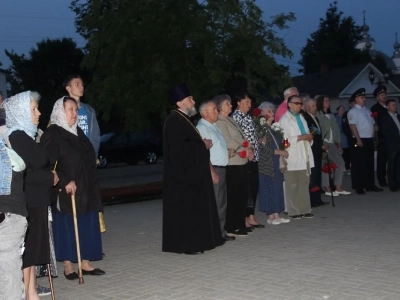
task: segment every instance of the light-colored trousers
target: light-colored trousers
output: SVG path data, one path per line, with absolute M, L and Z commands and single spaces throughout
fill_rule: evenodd
M 332 143 L 328 143 L 324 141 L 324 146 L 325 144 L 328 148 L 328 156 L 330 161 L 335 163 L 337 165 L 337 169 L 335 170 L 334 177 L 334 186 L 338 186 L 342 185 L 342 181 L 344 173 L 345 167 L 345 163 L 341 154 L 340 154 L 338 149 L 336 145 Z M 322 186 L 327 187 L 329 187 L 329 174 L 327 173 L 322 172 Z M 323 159 L 322 166 L 325 164 L 326 160 Z
M 310 178 L 307 174 L 307 170 L 297 170 L 295 171 L 288 171 L 284 173 L 285 183 L 286 207 L 289 216 L 299 215 L 306 214 L 311 212 L 311 208 L 309 192 L 309 182 Z
M 27 221 L 25 217 L 14 214 L 6 214 L 6 218 L 0 225 L 0 300 L 18 300 L 25 299 L 25 293 L 22 278 L 22 264 L 21 247 L 22 247 L 27 227 Z

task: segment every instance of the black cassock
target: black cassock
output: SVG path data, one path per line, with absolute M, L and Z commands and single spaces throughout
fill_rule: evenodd
M 164 146 L 163 209 L 163 236 L 162 251 L 181 253 L 188 251 L 193 252 L 209 250 L 223 244 L 210 169 L 209 153 L 200 135 L 189 118 L 183 112 L 173 111 L 167 118 L 164 125 L 164 136 L 163 140 Z

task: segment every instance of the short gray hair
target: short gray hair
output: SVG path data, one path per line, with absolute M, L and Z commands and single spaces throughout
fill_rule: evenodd
M 199 111 L 201 115 L 203 110 L 204 111 L 207 107 L 209 103 L 216 103 L 212 100 L 206 100 L 204 101 L 200 104 Z
M 308 98 L 304 103 L 305 107 L 309 107 L 307 106 L 312 102 L 316 102 L 316 99 L 310 98 Z
M 293 90 L 297 90 L 298 91 L 297 87 L 291 87 L 287 89 L 283 92 L 284 98 L 285 99 L 287 99 L 292 92 Z
M 270 109 L 274 111 L 275 113 L 275 105 L 273 103 L 266 101 L 263 102 L 257 107 L 263 112 L 268 109 Z
M 302 102 L 306 102 L 309 98 L 310 100 L 310 95 L 306 93 L 302 93 L 298 96 L 301 98 Z
M 34 91 L 30 91 L 30 97 L 31 101 L 35 101 L 37 102 L 41 99 L 41 95 L 38 92 Z
M 226 94 L 221 94 L 223 95 L 218 95 L 214 97 L 213 96 L 212 102 L 213 100 L 216 105 L 219 112 L 220 110 L 221 112 L 221 108 L 224 101 L 229 100 L 227 101 L 232 102 L 231 98 L 230 96 Z

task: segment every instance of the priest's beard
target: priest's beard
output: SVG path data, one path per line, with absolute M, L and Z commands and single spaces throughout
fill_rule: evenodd
M 193 106 L 192 108 L 188 109 L 185 110 L 186 114 L 190 117 L 195 116 L 197 113 L 197 111 L 195 107 Z

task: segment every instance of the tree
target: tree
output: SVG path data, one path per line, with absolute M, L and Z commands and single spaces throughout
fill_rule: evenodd
M 277 53 L 289 58 L 292 54 L 285 46 L 283 40 L 276 37 L 274 30 L 286 28 L 286 22 L 294 20 L 294 14 L 276 16 L 269 24 L 262 20 L 262 11 L 250 0 L 211 0 L 200 3 L 196 0 L 138 0 L 134 1 L 122 0 L 90 0 L 84 3 L 74 0 L 71 4 L 71 8 L 76 14 L 76 25 L 78 33 L 87 39 L 86 53 L 82 66 L 93 72 L 93 81 L 86 91 L 90 101 L 96 99 L 96 104 L 106 120 L 110 118 L 111 111 L 115 108 L 120 112 L 120 118 L 128 128 L 153 126 L 152 122 L 166 114 L 169 105 L 167 97 L 168 89 L 181 81 L 187 81 L 197 101 L 205 99 L 222 91 L 232 89 L 238 81 L 253 94 L 257 95 L 267 92 L 274 95 L 290 78 L 287 69 L 278 65 L 271 56 Z
M 325 19 L 321 18 L 318 30 L 312 33 L 301 53 L 302 59 L 298 62 L 303 68 L 299 71 L 308 74 L 320 71 L 321 66 L 326 68 L 333 69 L 370 61 L 371 58 L 368 52 L 355 49 L 356 44 L 362 37 L 362 27 L 355 25 L 354 18 L 343 16 L 343 12 L 338 11 L 336 0 L 329 7 L 326 13 Z
M 56 100 L 63 95 L 65 95 L 65 91 L 62 84 L 64 80 L 69 74 L 80 73 L 80 65 L 84 56 L 82 50 L 78 48 L 75 42 L 69 38 L 64 38 L 60 39 L 46 39 L 37 43 L 35 48 L 30 49 L 28 56 L 16 54 L 13 50 L 5 52 L 8 57 L 11 61 L 11 65 L 9 69 L 8 81 L 11 87 L 10 96 L 26 90 L 38 91 L 42 97 L 39 108 L 42 114 L 41 119 L 41 126 L 45 126 L 48 122 L 53 105 Z M 88 77 L 87 74 L 83 74 L 84 77 Z

